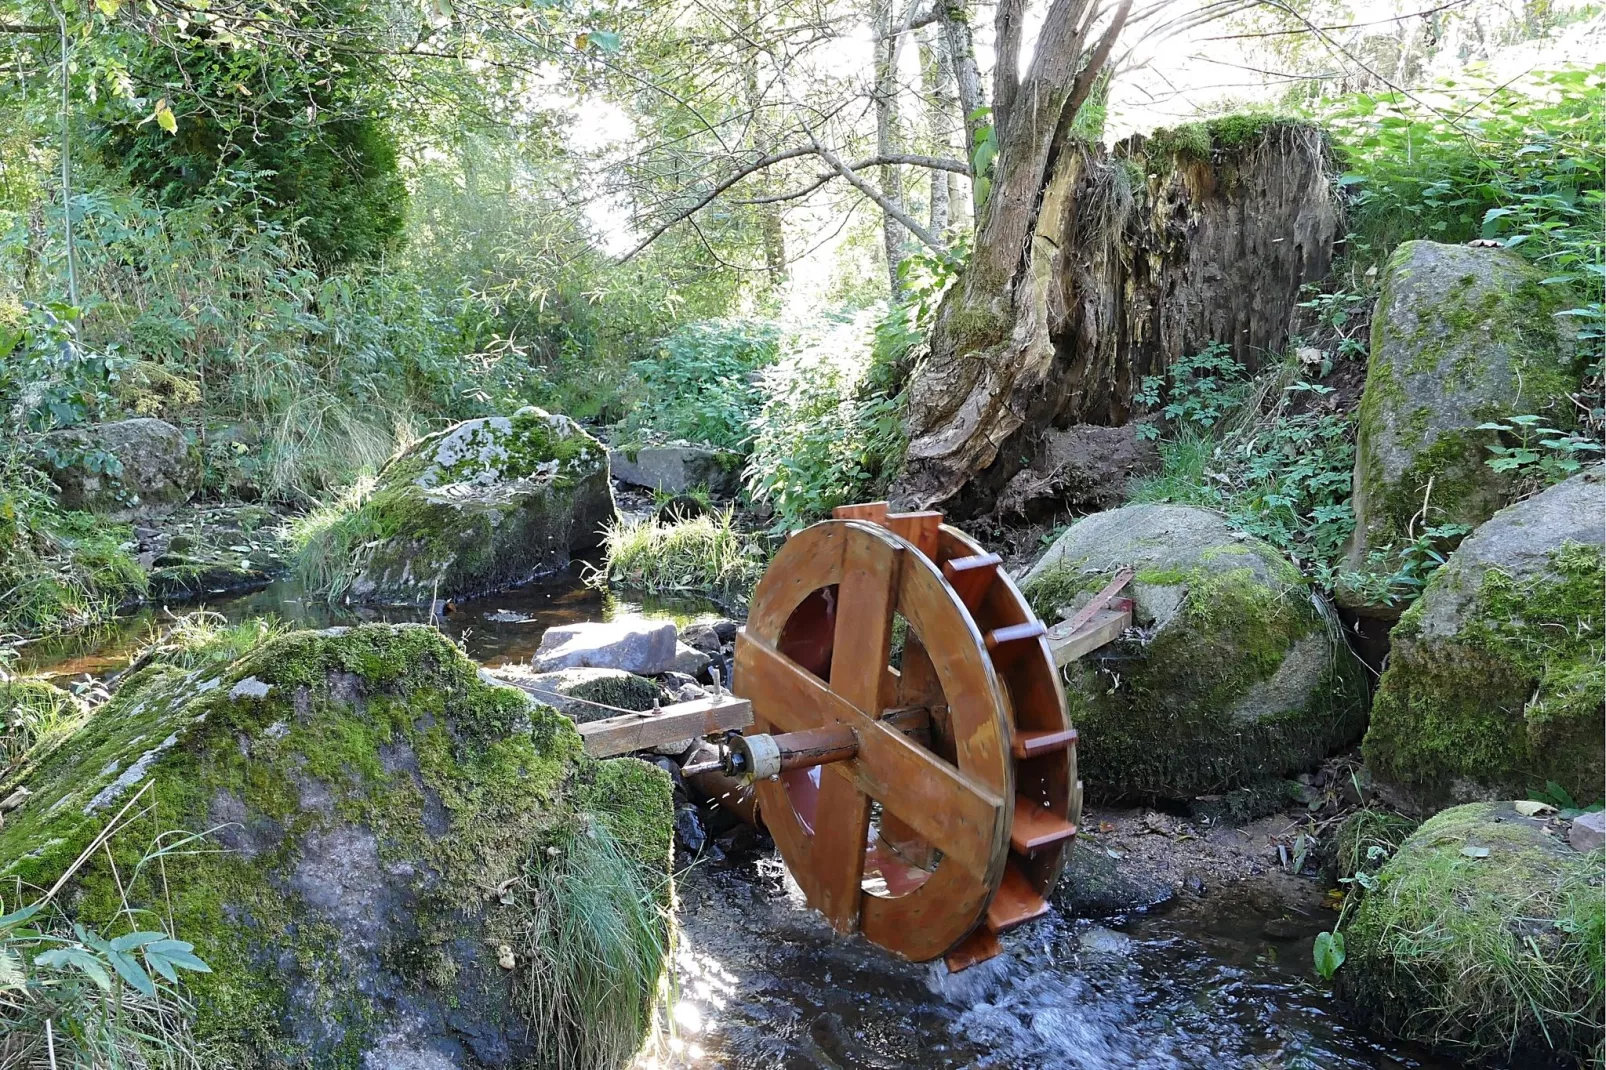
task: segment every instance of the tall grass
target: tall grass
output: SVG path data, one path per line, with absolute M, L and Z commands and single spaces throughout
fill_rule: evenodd
M 664 993 L 662 971 L 669 951 L 670 927 L 662 888 L 652 887 L 638 864 L 630 859 L 603 823 L 582 821 L 561 831 L 549 848 L 534 852 L 513 892 L 516 927 L 512 948 L 519 962 L 518 999 L 540 1042 L 534 1065 L 545 1070 L 609 1070 L 625 1065 L 654 1026 L 655 1010 Z
M 615 523 L 605 531 L 604 550 L 605 560 L 595 579 L 637 590 L 656 593 L 707 592 L 744 597 L 763 571 L 762 554 L 751 538 L 736 528 L 731 509 L 686 520 L 660 521 L 653 519 Z
M 291 522 L 287 534 L 295 574 L 308 590 L 325 595 L 331 601 L 340 601 L 357 576 L 356 560 L 358 552 L 380 534 L 370 527 L 361 508 L 375 489 L 375 477 L 366 473 L 341 494 Z

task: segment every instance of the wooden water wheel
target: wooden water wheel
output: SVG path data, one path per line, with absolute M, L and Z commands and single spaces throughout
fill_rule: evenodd
M 753 727 L 731 747 L 736 767 L 754 779 L 764 820 L 807 899 L 839 932 L 861 931 L 870 941 L 919 962 L 942 956 L 957 970 L 998 953 L 998 933 L 1043 914 L 1080 819 L 1081 787 L 1076 774 L 1076 740 L 1043 626 L 993 556 L 931 512 L 896 514 L 879 503 L 839 508 L 833 518 L 792 535 L 754 591 L 747 627 L 738 638 L 732 691 L 752 703 Z

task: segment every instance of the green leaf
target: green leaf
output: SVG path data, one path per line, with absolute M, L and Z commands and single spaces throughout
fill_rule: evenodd
M 128 983 L 141 993 L 151 997 L 155 994 L 155 985 L 142 966 L 136 960 L 125 953 L 113 951 L 108 957 L 118 974 Z
M 43 953 L 35 958 L 35 964 L 42 967 L 58 969 L 75 968 L 89 976 L 103 991 L 110 992 L 112 986 L 110 976 L 100 961 L 82 948 L 57 948 Z
M 1488 857 L 1490 853 L 1490 849 L 1486 847 L 1467 845 L 1461 849 L 1460 854 L 1470 858 L 1479 859 Z
M 160 127 L 169 134 L 175 134 L 177 130 L 176 118 L 171 109 L 168 101 L 165 97 L 158 101 L 152 116 Z
M 0 916 L 0 929 L 12 928 L 29 920 L 36 916 L 42 908 L 39 904 L 33 904 L 22 908 L 12 913 Z
M 1330 980 L 1345 961 L 1345 941 L 1343 932 L 1322 932 L 1316 936 L 1312 951 L 1314 966 L 1324 980 Z
M 167 933 L 151 931 L 138 931 L 118 937 L 111 941 L 110 946 L 111 950 L 118 952 L 126 952 L 167 938 Z
M 610 31 L 592 30 L 585 35 L 589 44 L 593 45 L 600 51 L 607 53 L 613 53 L 618 51 L 621 45 L 621 39 L 618 33 Z

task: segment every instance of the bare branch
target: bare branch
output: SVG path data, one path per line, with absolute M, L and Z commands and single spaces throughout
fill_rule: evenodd
M 813 140 L 813 147 L 818 155 L 861 193 L 875 202 L 886 213 L 912 233 L 935 252 L 946 253 L 946 248 L 930 231 L 911 217 L 904 210 L 865 181 L 828 149 Z

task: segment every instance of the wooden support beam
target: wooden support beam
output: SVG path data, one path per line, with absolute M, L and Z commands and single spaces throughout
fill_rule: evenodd
M 753 724 L 752 706 L 749 701 L 727 693 L 666 706 L 656 713 L 627 714 L 577 725 L 587 755 L 600 758 L 615 756 L 685 739 L 744 728 Z
M 1127 601 L 1128 608 L 1114 608 L 1099 610 L 1074 631 L 1058 626 L 1048 632 L 1048 643 L 1056 665 L 1062 667 L 1113 641 L 1132 624 L 1132 611 Z

